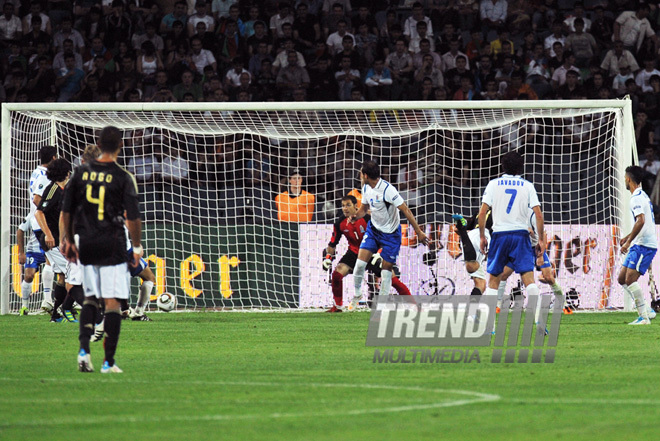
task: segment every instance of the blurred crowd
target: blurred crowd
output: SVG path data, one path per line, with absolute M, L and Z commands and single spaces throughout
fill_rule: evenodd
M 272 0 L 162 0 L 5 0 L 0 18 L 0 48 L 2 52 L 0 102 L 183 102 L 190 101 L 223 102 L 373 100 L 467 100 L 604 99 L 631 96 L 640 163 L 654 179 L 660 168 L 656 147 L 660 134 L 660 71 L 657 67 L 659 45 L 660 15 L 658 4 L 627 0 L 311 0 L 276 1 Z

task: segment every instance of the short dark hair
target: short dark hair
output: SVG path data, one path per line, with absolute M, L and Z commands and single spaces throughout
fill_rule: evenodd
M 361 172 L 367 175 L 371 179 L 379 179 L 380 175 L 379 165 L 373 160 L 368 160 L 363 163 L 361 168 Z
M 343 197 L 342 197 L 341 201 L 343 202 L 345 201 L 349 201 L 353 203 L 353 205 L 357 205 L 357 199 L 355 196 L 351 195 L 347 195 Z
M 120 130 L 116 127 L 112 126 L 107 126 L 102 129 L 98 139 L 98 144 L 102 152 L 107 153 L 113 153 L 117 151 L 121 146 L 122 138 L 122 134 Z
M 524 160 L 522 156 L 518 152 L 514 151 L 510 151 L 502 157 L 502 167 L 505 174 L 516 175 L 522 174 L 524 167 Z
M 46 176 L 50 181 L 55 182 L 59 182 L 65 180 L 70 172 L 70 168 L 69 164 L 66 160 L 62 158 L 58 158 L 53 161 L 49 164 L 46 172 Z
M 638 184 L 642 183 L 643 180 L 646 174 L 645 170 L 639 166 L 633 166 L 635 165 L 631 166 L 628 166 L 625 170 L 626 175 L 628 175 L 632 181 Z
M 51 162 L 57 155 L 57 148 L 53 146 L 47 145 L 40 148 L 39 152 L 40 164 L 47 164 Z

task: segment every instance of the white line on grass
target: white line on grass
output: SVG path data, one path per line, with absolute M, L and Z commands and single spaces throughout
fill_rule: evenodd
M 499 401 L 501 396 L 465 390 L 445 389 L 432 389 L 414 386 L 379 385 L 375 384 L 325 383 L 286 383 L 235 381 L 215 381 L 209 382 L 193 381 L 186 384 L 202 384 L 207 385 L 261 387 L 288 388 L 292 387 L 305 388 L 346 388 L 380 390 L 399 390 L 419 392 L 440 396 L 448 394 L 458 395 L 466 398 L 438 402 L 388 407 L 330 411 L 293 412 L 258 414 L 220 414 L 164 415 L 160 414 L 136 416 L 132 415 L 94 416 L 83 416 L 76 419 L 77 424 L 99 424 L 113 422 L 123 423 L 146 422 L 191 421 L 213 421 L 259 419 L 303 418 L 312 417 L 351 416 L 371 414 L 403 412 L 419 410 L 426 410 L 460 406 L 485 402 Z M 70 421 L 47 419 L 31 419 L 0 423 L 0 427 L 53 425 L 70 424 Z M 159 384 L 168 383 L 167 381 L 132 380 L 123 376 L 118 380 L 99 379 L 98 382 L 119 384 L 136 383 Z M 79 383 L 81 379 L 39 378 L 38 381 L 68 382 Z M 36 381 L 23 378 L 19 379 L 0 377 L 0 381 Z M 171 381 L 170 383 L 180 384 L 182 382 Z M 55 402 L 62 402 L 59 397 Z
M 578 398 L 574 399 L 570 398 L 518 398 L 504 399 L 502 401 L 529 404 L 592 404 L 615 405 L 660 405 L 660 400 L 648 399 L 612 399 L 604 398 L 600 399 L 596 398 Z

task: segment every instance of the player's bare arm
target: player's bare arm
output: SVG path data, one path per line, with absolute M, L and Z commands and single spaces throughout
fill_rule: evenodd
M 428 246 L 430 243 L 430 239 L 426 235 L 421 229 L 418 224 L 414 216 L 408 206 L 404 203 L 403 203 L 397 207 L 405 216 L 408 221 L 413 227 L 418 237 L 418 241 Z M 364 205 L 360 208 L 364 207 Z
M 143 251 L 140 240 L 141 236 L 141 220 L 139 218 L 132 220 L 126 220 L 127 227 L 129 231 L 130 236 L 133 247 L 133 266 L 135 266 L 139 263 L 139 259 L 143 256 Z
M 25 235 L 23 231 L 19 228 L 18 227 L 16 234 L 18 250 L 19 258 L 19 263 L 23 266 L 26 262 L 25 245 Z
M 539 248 L 537 252 L 540 257 L 546 250 L 547 243 L 545 240 L 544 219 L 540 206 L 536 206 L 532 208 L 535 215 L 537 227 L 537 231 L 544 233 L 540 233 L 539 236 L 538 246 Z
M 45 216 L 42 210 L 38 209 L 35 213 L 35 217 L 41 229 L 45 236 L 45 242 L 49 250 L 55 247 L 55 240 L 50 229 L 48 227 Z
M 626 242 L 630 235 L 631 234 L 629 234 L 625 236 L 621 239 L 620 240 L 620 244 L 622 244 Z
M 480 249 L 483 254 L 487 254 L 488 248 L 488 241 L 485 236 L 485 232 L 486 216 L 489 210 L 490 210 L 490 206 L 483 202 L 478 215 L 478 220 L 480 235 Z
M 645 222 L 645 215 L 642 213 L 637 216 L 631 232 L 624 240 L 621 244 L 621 253 L 626 254 L 632 243 L 637 236 L 641 231 L 644 226 Z

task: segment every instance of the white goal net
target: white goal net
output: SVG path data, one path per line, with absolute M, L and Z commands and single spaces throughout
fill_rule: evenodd
M 579 309 L 623 308 L 623 291 L 615 284 L 619 265 L 617 237 L 630 226 L 623 211 L 627 202 L 623 179 L 624 169 L 636 160 L 630 101 L 427 102 L 289 103 L 138 105 L 125 104 L 3 104 L 2 133 L 2 312 L 20 309 L 21 266 L 18 262 L 15 230 L 29 212 L 28 180 L 37 163 L 40 146 L 56 145 L 59 155 L 76 166 L 86 145 L 95 143 L 95 135 L 102 126 L 115 125 L 124 132 L 124 148 L 119 160 L 138 180 L 144 233 L 142 243 L 157 281 L 153 296 L 166 291 L 176 295 L 179 309 L 259 308 L 318 308 L 333 305 L 328 273 L 321 268 L 321 252 L 330 240 L 333 222 L 340 216 L 341 197 L 360 187 L 357 173 L 363 160 L 374 159 L 380 164 L 383 177 L 395 185 L 433 241 L 431 248 L 418 244 L 413 230 L 403 223 L 404 235 L 397 273 L 414 295 L 468 294 L 473 287 L 466 273 L 457 236 L 451 226 L 451 213 L 476 214 L 486 182 L 500 174 L 501 155 L 513 149 L 522 153 L 526 161 L 524 177 L 533 182 L 542 202 L 549 242 L 548 252 L 565 293 L 572 288 L 579 294 Z M 289 177 L 296 171 L 303 175 L 302 189 L 312 195 L 292 213 L 283 213 L 275 198 L 289 187 Z M 39 307 L 42 289 L 35 279 L 31 307 Z M 352 298 L 351 275 L 344 279 L 344 299 Z M 347 250 L 345 238 L 338 247 L 339 257 Z M 511 277 L 508 288 L 515 286 L 518 277 Z M 364 290 L 375 291 L 366 278 Z M 552 292 L 544 284 L 541 292 Z

